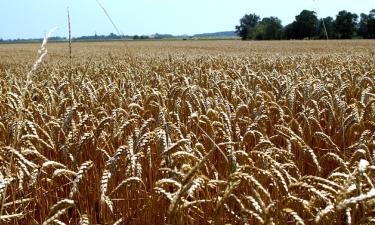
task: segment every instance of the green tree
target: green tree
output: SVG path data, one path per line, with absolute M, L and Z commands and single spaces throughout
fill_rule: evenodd
M 292 22 L 294 23 L 291 23 L 285 26 L 282 33 L 282 38 L 285 39 L 297 39 L 296 34 L 297 34 L 296 27 L 296 22 Z
M 368 24 L 369 16 L 367 14 L 363 13 L 361 13 L 360 16 L 360 20 L 358 25 L 358 29 L 357 31 L 358 35 L 364 38 L 368 38 Z
M 321 19 L 319 25 L 319 39 L 326 39 L 328 34 L 328 38 L 331 39 L 332 39 L 336 37 L 334 24 L 334 20 L 333 18 L 328 16 L 329 17 L 323 18 Z M 327 35 L 326 33 L 327 31 Z
M 262 20 L 255 28 L 254 34 L 254 38 L 258 40 L 274 40 L 281 39 L 282 29 L 283 28 L 281 22 L 281 20 L 276 17 L 266 17 L 268 18 L 263 18 Z
M 240 21 L 240 25 L 239 25 L 235 27 L 237 35 L 241 37 L 243 39 L 241 40 L 253 39 L 254 28 L 258 25 L 260 18 L 258 15 L 254 14 L 247 14 L 241 18 Z
M 339 39 L 350 39 L 354 36 L 357 23 L 358 15 L 356 14 L 354 14 L 345 10 L 341 10 L 336 17 L 335 24 L 335 29 L 337 33 Z
M 295 21 L 285 27 L 284 30 L 283 34 L 284 38 L 289 39 L 297 39 L 312 38 L 318 35 L 319 27 L 319 21 L 314 11 L 304 10 L 303 9 L 300 14 L 295 17 Z
M 111 32 L 108 36 L 109 39 L 115 39 L 119 37 L 115 34 L 113 32 L 112 34 Z
M 294 26 L 296 26 L 295 28 L 295 32 L 297 32 L 295 35 L 297 39 L 311 38 L 317 35 L 318 31 L 319 20 L 318 19 L 316 15 L 316 12 L 307 10 L 303 10 L 300 14 L 295 17 L 296 18 Z
M 368 38 L 375 38 L 375 9 L 374 9 L 372 10 L 371 10 L 368 16 L 367 26 Z

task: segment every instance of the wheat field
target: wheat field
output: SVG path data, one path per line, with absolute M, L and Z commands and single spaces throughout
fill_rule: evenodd
M 352 41 L 288 41 L 258 42 L 224 41 L 164 41 L 81 43 L 72 43 L 73 58 L 70 63 L 68 43 L 49 43 L 38 54 L 39 44 L 0 44 L 0 224 L 271 224 L 375 224 L 375 41 Z M 39 63 L 35 62 L 47 49 L 49 53 Z

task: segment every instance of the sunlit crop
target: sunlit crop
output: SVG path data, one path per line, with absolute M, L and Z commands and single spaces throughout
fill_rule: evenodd
M 0 45 L 0 224 L 281 224 L 375 224 L 375 52 L 370 41 L 334 42 L 294 42 L 183 41 L 177 42 L 134 42 L 73 44 L 73 66 L 70 70 L 67 44 L 47 44 L 49 56 L 29 74 L 36 57 L 38 45 Z

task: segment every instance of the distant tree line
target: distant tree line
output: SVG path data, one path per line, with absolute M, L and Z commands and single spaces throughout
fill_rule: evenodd
M 99 35 L 95 34 L 95 35 L 82 36 L 73 38 L 73 40 L 78 41 L 101 41 L 110 40 L 129 39 L 133 39 L 133 36 L 124 35 L 120 36 L 113 33 L 108 34 L 110 35 Z M 23 43 L 36 42 L 40 42 L 44 39 L 42 38 L 27 38 L 23 39 L 5 39 L 7 40 L 0 39 L 0 44 L 1 42 L 10 43 Z M 69 40 L 65 37 L 62 37 L 57 36 L 53 37 L 49 37 L 48 41 L 53 42 L 64 42 Z
M 41 38 L 34 38 L 20 39 L 22 38 L 16 39 L 5 39 L 0 38 L 0 44 L 1 42 L 8 43 L 21 43 L 28 42 L 26 43 L 40 42 L 44 40 Z M 54 37 L 50 37 L 49 40 L 50 41 L 54 42 L 67 41 L 67 38 L 63 37 L 56 36 Z
M 186 36 L 174 36 L 170 34 L 159 34 L 157 33 L 153 35 L 133 35 L 135 36 L 129 35 L 118 35 L 114 33 L 110 33 L 109 35 L 89 35 L 77 37 L 73 38 L 74 41 L 101 41 L 122 40 L 136 40 L 155 39 L 176 38 L 181 38 Z M 0 38 L 0 42 L 7 43 L 23 43 L 36 42 L 40 42 L 44 39 L 42 38 L 37 38 L 15 39 L 7 39 L 5 40 Z M 56 37 L 51 37 L 50 36 L 49 41 L 56 42 L 63 42 L 69 40 L 65 37 L 54 36 Z
M 375 38 L 375 9 L 372 9 L 369 14 L 361 13 L 359 17 L 358 15 L 345 10 L 339 11 L 335 18 L 329 17 L 318 19 L 316 12 L 308 10 L 303 10 L 300 14 L 296 16 L 293 22 L 283 27 L 281 23 L 281 20 L 276 17 L 268 17 L 261 19 L 257 14 L 245 14 L 240 20 L 240 25 L 236 26 L 236 34 L 244 40 L 269 40 L 292 39 L 326 39 L 327 37 L 330 39 L 341 39 L 364 38 Z

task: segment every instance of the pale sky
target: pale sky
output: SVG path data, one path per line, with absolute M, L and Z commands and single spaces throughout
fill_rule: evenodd
M 368 13 L 371 9 L 375 9 L 375 0 L 243 0 L 127 0 L 99 0 L 106 9 L 121 32 L 126 35 L 143 34 L 190 34 L 234 30 L 239 20 L 244 14 L 255 13 L 262 17 L 276 16 L 282 20 L 283 26 L 293 21 L 295 16 L 304 9 L 313 10 L 318 13 L 318 17 L 335 16 L 339 10 L 347 10 L 354 13 Z M 74 37 L 85 35 L 116 33 L 116 31 L 104 13 L 95 0 L 0 0 L 0 38 L 6 39 L 13 38 L 40 38 L 53 27 L 59 27 L 52 36 L 67 36 L 67 6 L 70 10 L 72 33 Z

